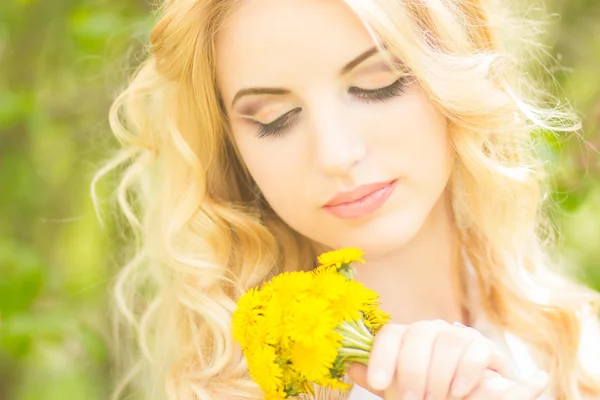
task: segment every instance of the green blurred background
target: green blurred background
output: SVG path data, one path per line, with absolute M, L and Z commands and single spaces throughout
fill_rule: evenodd
M 101 159 L 116 145 L 109 132 L 106 119 L 109 103 L 141 57 L 153 17 L 147 0 L 0 0 L 0 399 L 29 400 L 109 399 L 111 366 L 106 343 L 110 333 L 107 308 L 108 287 L 119 263 L 115 244 L 121 237 L 109 212 L 106 229 L 102 230 L 94 212 L 89 192 L 90 180 Z M 600 290 L 600 210 L 595 209 L 600 202 L 600 113 L 600 2 L 596 0 L 548 0 L 547 12 L 562 15 L 545 28 L 549 32 L 542 38 L 548 52 L 559 59 L 564 68 L 554 71 L 564 91 L 584 120 L 585 136 L 547 137 L 543 153 L 550 166 L 557 169 L 553 179 L 555 199 L 560 206 L 552 215 L 561 233 L 565 258 L 578 266 L 577 278 Z M 107 187 L 101 195 L 109 195 L 110 179 Z

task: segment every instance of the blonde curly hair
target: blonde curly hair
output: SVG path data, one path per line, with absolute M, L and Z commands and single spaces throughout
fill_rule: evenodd
M 287 226 L 270 208 L 246 169 L 229 134 L 227 119 L 215 81 L 215 41 L 221 25 L 242 0 L 166 0 L 158 10 L 159 18 L 151 33 L 149 55 L 110 109 L 110 124 L 123 149 L 99 171 L 94 183 L 113 170 L 122 172 L 116 194 L 120 208 L 135 233 L 135 255 L 119 272 L 115 286 L 116 337 L 115 352 L 124 369 L 113 399 L 140 392 L 143 399 L 262 399 L 262 393 L 250 379 L 241 350 L 232 340 L 229 323 L 237 299 L 243 292 L 282 271 L 312 268 L 316 258 L 313 243 Z M 566 281 L 557 274 L 547 246 L 553 237 L 541 206 L 546 196 L 544 170 L 534 151 L 537 131 L 578 130 L 578 121 L 569 110 L 541 106 L 531 100 L 540 93 L 524 81 L 519 66 L 520 55 L 509 51 L 502 28 L 509 16 L 488 10 L 495 5 L 483 0 L 346 0 L 347 5 L 361 19 L 376 44 L 403 61 L 447 119 L 457 161 L 450 183 L 461 244 L 473 264 L 480 289 L 485 290 L 482 307 L 490 321 L 518 336 L 531 346 L 538 361 L 548 369 L 557 399 L 600 398 L 599 359 L 586 363 L 581 331 L 585 318 L 595 318 L 599 300 L 597 294 Z M 316 398 L 344 398 L 343 394 L 319 390 Z

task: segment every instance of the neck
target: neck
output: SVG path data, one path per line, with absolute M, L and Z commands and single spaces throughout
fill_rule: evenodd
M 461 303 L 459 280 L 456 272 L 460 261 L 460 250 L 450 205 L 449 196 L 442 196 L 417 235 L 409 242 L 386 254 L 369 257 L 365 256 L 365 265 L 356 263 L 356 279 L 379 294 L 382 309 L 392 315 L 392 322 L 400 324 L 408 324 L 421 320 L 430 320 L 441 319 L 450 322 L 466 323 Z

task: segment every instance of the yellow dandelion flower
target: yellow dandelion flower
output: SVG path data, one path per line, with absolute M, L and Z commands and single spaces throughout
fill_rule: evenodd
M 271 280 L 268 281 L 263 283 L 260 288 L 258 292 L 258 295 L 260 300 L 262 304 L 268 304 L 270 301 L 273 295 L 274 291 L 273 284 Z
M 265 392 L 264 395 L 264 399 L 267 400 L 282 400 L 287 398 L 287 395 L 284 391 L 283 394 L 279 392 Z
M 348 280 L 343 276 L 337 273 L 334 267 L 333 270 L 320 272 L 314 276 L 313 283 L 309 290 L 314 297 L 321 297 L 331 302 L 336 301 L 342 296 L 347 289 L 346 283 Z
M 307 393 L 314 394 L 312 387 L 306 377 L 301 374 L 297 371 L 292 363 L 288 363 L 283 366 L 283 379 L 285 388 L 285 392 L 290 396 L 295 396 L 303 393 Z
M 232 316 L 232 334 L 235 340 L 239 342 L 243 348 L 246 348 L 258 324 L 258 322 L 261 317 L 263 303 L 261 302 L 256 289 L 252 288 L 241 296 L 237 303 L 237 307 Z
M 364 315 L 363 319 L 364 323 L 371 333 L 374 335 L 378 332 L 381 327 L 390 322 L 391 316 L 387 313 L 382 310 L 377 306 L 372 306 L 363 311 Z
M 321 254 L 318 258 L 319 263 L 323 265 L 335 265 L 339 267 L 342 264 L 348 264 L 354 262 L 359 262 L 364 263 L 365 261 L 361 258 L 364 254 L 360 249 L 354 248 L 346 248 Z
M 321 265 L 317 267 L 312 270 L 311 271 L 313 275 L 317 276 L 321 274 L 328 273 L 337 273 L 337 268 L 335 265 L 329 264 L 324 264 L 326 265 Z
M 322 338 L 324 339 L 316 342 L 307 343 L 300 341 L 295 342 L 291 348 L 291 359 L 295 369 L 310 381 L 314 381 L 325 376 L 330 376 L 330 370 L 333 366 L 333 364 L 337 357 L 338 342 L 327 338 Z
M 272 394 L 279 393 L 285 395 L 283 391 L 283 371 L 281 367 L 277 362 L 277 355 L 273 346 L 267 345 L 258 345 L 252 350 L 254 350 L 247 359 L 250 374 L 253 380 L 258 383 L 262 390 L 266 393 Z
M 304 379 L 300 373 L 297 370 L 292 363 L 288 363 L 283 366 L 283 376 L 284 382 L 298 382 Z M 290 355 L 290 360 L 288 361 L 291 361 L 291 352 Z
M 308 297 L 301 302 L 290 304 L 285 316 L 286 328 L 292 341 L 302 341 L 306 343 L 315 342 L 321 340 L 334 330 L 338 322 L 334 318 L 330 310 L 330 302 L 323 298 L 313 297 Z
M 311 382 L 307 380 L 305 380 L 300 383 L 300 384 L 306 394 L 307 393 L 313 395 L 315 394 L 315 388 L 314 383 Z
M 302 271 L 297 271 L 295 272 L 285 272 L 276 276 L 271 280 L 271 284 L 270 286 L 273 292 L 273 297 L 282 304 L 289 304 L 296 300 L 301 299 L 311 285 L 312 281 L 312 276 L 310 273 Z
M 264 318 L 261 317 L 252 328 L 249 332 L 247 340 L 247 351 L 251 352 L 255 351 L 252 349 L 268 344 L 267 337 L 267 327 L 264 322 Z
M 284 317 L 285 311 L 280 300 L 279 302 L 275 296 L 266 307 L 264 316 L 265 332 L 265 337 L 266 343 L 273 345 L 279 344 L 281 343 L 286 344 L 284 337 L 286 329 Z
M 347 321 L 355 320 L 361 318 L 360 312 L 364 307 L 365 304 L 370 304 L 378 297 L 377 293 L 372 290 L 367 288 L 362 284 L 353 280 L 346 280 L 344 290 L 339 298 L 332 302 L 331 308 L 335 318 Z
M 315 380 L 315 382 L 319 385 L 324 387 L 328 387 L 334 389 L 344 389 L 342 390 L 348 389 L 352 387 L 352 385 L 348 383 L 346 383 L 338 379 L 334 378 L 324 377 L 322 377 Z

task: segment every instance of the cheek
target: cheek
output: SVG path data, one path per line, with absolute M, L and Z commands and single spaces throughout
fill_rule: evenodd
M 387 164 L 396 166 L 399 174 L 406 174 L 408 179 L 414 184 L 420 186 L 434 186 L 445 185 L 452 168 L 454 156 L 444 116 L 436 110 L 429 100 L 426 95 L 414 89 L 399 98 L 396 104 L 392 104 L 381 114 L 374 132 L 374 143 L 381 153 L 381 157 Z
M 265 197 L 276 212 L 283 208 L 293 206 L 300 197 L 301 182 L 307 181 L 305 175 L 308 170 L 303 160 L 302 153 L 292 141 L 283 139 L 274 138 L 258 139 L 250 135 L 242 136 L 236 137 L 236 142 L 245 165 Z

